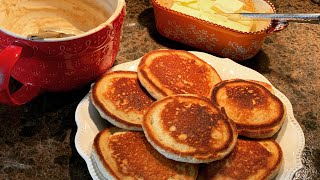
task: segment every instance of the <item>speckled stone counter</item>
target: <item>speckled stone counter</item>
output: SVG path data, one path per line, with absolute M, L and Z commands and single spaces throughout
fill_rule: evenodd
M 18 107 L 11 107 L 0 105 L 0 179 L 91 179 L 84 161 L 76 151 L 74 143 L 75 133 L 77 129 L 74 117 L 76 106 L 84 96 L 88 93 L 90 86 L 88 85 L 80 89 L 64 93 L 46 93 L 35 99 L 31 103 Z M 294 179 L 320 179 L 320 173 L 320 92 L 320 25 L 300 24 L 290 24 L 288 28 L 281 32 L 268 37 L 258 55 L 250 60 L 239 63 L 259 72 L 269 79 L 274 86 L 289 98 L 293 106 L 294 114 L 305 134 L 306 145 L 303 154 L 303 168 L 297 172 Z M 127 14 L 123 30 L 120 50 L 117 57 L 116 64 L 132 61 L 140 57 L 145 53 L 154 49 L 165 48 L 192 50 L 196 49 L 168 40 L 157 33 L 154 22 L 153 10 L 148 0 L 127 0 Z M 297 13 L 301 12 L 320 13 L 320 7 L 315 0 L 293 0 L 289 1 L 281 0 L 273 0 L 279 12 Z

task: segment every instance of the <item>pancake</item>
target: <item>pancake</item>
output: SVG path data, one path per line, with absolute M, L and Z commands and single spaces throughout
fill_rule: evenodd
M 209 98 L 212 91 L 214 85 L 221 81 L 220 77 L 214 68 L 193 54 L 186 51 L 178 50 L 155 50 L 150 52 L 143 56 L 138 66 L 138 78 L 141 83 L 149 93 L 151 95 L 158 100 L 163 98 L 169 95 L 180 94 L 195 94 L 207 97 Z
M 142 123 L 144 132 L 148 140 L 152 145 L 156 149 L 167 158 L 182 162 L 195 163 L 201 163 L 210 162 L 221 159 L 231 152 L 236 142 L 237 136 L 237 131 L 233 123 L 218 107 L 214 106 L 210 100 L 204 97 L 197 95 L 181 94 L 179 95 L 172 95 L 167 97 L 152 104 L 144 116 L 143 123 Z
M 246 80 L 248 81 L 259 84 L 263 86 L 273 94 L 274 94 L 274 91 L 271 85 L 267 83 L 261 81 L 251 80 Z
M 137 73 L 129 71 L 115 71 L 106 74 L 96 82 L 93 86 L 91 90 L 91 100 L 93 104 L 99 112 L 102 117 L 107 120 L 114 125 L 118 127 L 130 130 L 142 130 L 141 121 L 142 123 L 143 115 L 149 106 L 155 101 L 144 89 L 141 85 L 138 80 Z
M 212 93 L 212 99 L 214 103 L 220 107 L 224 108 L 227 114 L 235 123 L 237 127 L 239 135 L 240 135 L 252 138 L 267 138 L 273 136 L 281 127 L 285 118 L 285 108 L 281 100 L 272 93 L 267 89 L 272 89 L 270 85 L 264 87 L 263 85 L 267 83 L 265 83 L 248 80 L 235 79 L 223 81 L 216 85 Z
M 142 132 L 126 131 L 116 128 L 110 128 L 102 131 L 95 137 L 93 147 L 93 157 L 104 177 L 108 179 L 150 179 L 154 180 L 159 179 L 184 179 L 189 180 L 196 179 L 198 168 L 196 165 L 178 162 L 167 159 L 156 151 L 148 142 Z
M 271 179 L 275 177 L 279 171 L 283 160 L 283 155 L 282 151 L 280 147 L 275 141 L 271 140 L 254 141 L 238 139 L 235 147 L 231 153 L 223 159 L 206 165 L 200 169 L 199 173 L 198 180 L 223 180 L 230 179 L 239 180 L 237 179 L 246 180 L 262 180 Z

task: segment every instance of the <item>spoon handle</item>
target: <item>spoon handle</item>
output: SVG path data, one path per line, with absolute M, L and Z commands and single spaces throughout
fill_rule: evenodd
M 265 19 L 266 20 L 270 19 L 277 20 L 281 20 L 281 21 L 285 20 L 289 22 L 307 23 L 316 24 L 320 24 L 320 13 L 308 14 L 303 13 L 293 14 L 285 14 L 267 13 L 238 13 L 243 17 L 257 19 L 261 20 Z

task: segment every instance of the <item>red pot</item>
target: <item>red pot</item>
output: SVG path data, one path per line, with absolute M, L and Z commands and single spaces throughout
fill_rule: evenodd
M 97 78 L 107 71 L 113 64 L 119 49 L 121 28 L 125 17 L 125 0 L 108 0 L 109 8 L 114 10 L 111 16 L 105 23 L 81 35 L 71 37 L 39 40 L 31 40 L 0 28 L 0 103 L 12 105 L 20 105 L 26 103 L 44 91 L 67 91 L 84 85 Z M 11 76 L 24 85 L 21 88 L 12 94 L 10 93 L 9 80 Z

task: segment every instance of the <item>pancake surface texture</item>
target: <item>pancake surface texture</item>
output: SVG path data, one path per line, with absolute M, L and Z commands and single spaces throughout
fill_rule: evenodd
M 214 106 L 210 100 L 204 97 L 196 95 L 181 94 L 169 96 L 152 104 L 145 115 L 142 123 L 144 132 L 148 140 L 153 146 L 156 149 L 167 158 L 182 162 L 195 163 L 200 163 L 211 162 L 222 158 L 231 152 L 236 142 L 237 136 L 237 131 L 233 122 L 215 106 Z
M 195 94 L 204 96 L 209 98 L 212 91 L 214 85 L 221 81 L 221 79 L 214 68 L 193 54 L 186 51 L 178 50 L 155 50 L 150 52 L 143 56 L 138 66 L 138 76 L 141 83 L 152 96 L 156 99 L 161 99 L 169 95 L 180 94 Z
M 196 165 L 178 162 L 167 159 L 155 150 L 148 142 L 142 132 L 131 131 L 125 131 L 118 128 L 111 128 L 101 131 L 95 138 L 93 148 L 93 156 L 100 170 L 106 179 L 153 179 L 155 180 L 160 179 L 166 180 L 164 179 L 195 179 L 197 175 L 198 170 Z
M 235 123 L 237 127 L 239 135 L 240 135 L 252 138 L 265 138 L 273 136 L 281 127 L 285 118 L 285 108 L 281 100 L 269 91 L 270 87 L 267 86 L 265 87 L 262 85 L 266 83 L 257 83 L 253 81 L 250 81 L 238 79 L 231 80 L 226 80 L 216 85 L 212 93 L 212 98 L 213 102 L 219 106 L 224 108 L 227 114 Z
M 118 127 L 130 130 L 142 130 L 141 121 L 142 123 L 143 115 L 149 106 L 155 101 L 145 90 L 141 85 L 138 80 L 137 73 L 128 71 L 115 71 L 106 74 L 100 79 L 95 83 L 91 90 L 91 100 L 103 118 L 108 120 L 109 122 Z
M 274 178 L 279 171 L 283 160 L 283 156 L 282 151 L 280 147 L 275 141 L 271 140 L 256 141 L 244 140 L 238 139 L 235 147 L 231 153 L 223 159 L 206 165 L 200 168 L 198 180 L 223 180 L 227 179 L 238 180 L 238 179 L 245 180 L 261 180 L 270 179 Z

